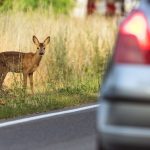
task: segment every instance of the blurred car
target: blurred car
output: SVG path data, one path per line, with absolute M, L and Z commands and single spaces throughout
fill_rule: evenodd
M 131 11 L 128 15 L 122 22 L 119 27 L 119 29 L 113 56 L 108 66 L 108 68 L 104 78 L 104 80 L 101 91 L 100 101 L 100 105 L 98 109 L 97 125 L 98 137 L 98 150 L 125 150 L 123 149 L 132 150 L 143 150 L 150 149 L 150 0 L 142 0 L 137 8 Z

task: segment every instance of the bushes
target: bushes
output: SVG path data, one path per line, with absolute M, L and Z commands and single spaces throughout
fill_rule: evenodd
M 46 0 L 49 1 L 49 4 L 50 2 L 53 7 L 55 13 L 68 13 L 68 12 L 73 6 L 73 2 L 75 1 L 71 0 Z
M 0 4 L 0 11 L 16 10 L 23 11 L 34 10 L 39 8 L 45 10 L 49 11 L 48 10 L 52 9 L 54 13 L 59 14 L 59 13 L 68 14 L 71 9 L 74 5 L 74 0 L 3 0 Z

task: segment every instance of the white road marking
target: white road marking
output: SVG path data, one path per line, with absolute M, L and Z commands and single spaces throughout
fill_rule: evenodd
M 19 124 L 28 122 L 38 120 L 52 117 L 62 115 L 73 113 L 86 110 L 93 109 L 99 106 L 98 103 L 97 105 L 93 105 L 77 108 L 75 109 L 67 110 L 59 112 L 50 113 L 37 116 L 30 117 L 21 119 L 13 120 L 14 121 L 9 121 L 1 123 L 0 124 L 0 128 L 9 126 Z

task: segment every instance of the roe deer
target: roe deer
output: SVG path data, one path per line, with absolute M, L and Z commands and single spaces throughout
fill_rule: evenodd
M 2 87 L 2 85 L 5 78 L 8 72 L 21 73 L 23 73 L 23 85 L 26 90 L 27 84 L 27 77 L 29 77 L 32 94 L 34 94 L 33 85 L 33 74 L 36 70 L 39 65 L 43 55 L 44 55 L 45 51 L 46 44 L 47 46 L 50 41 L 50 37 L 49 36 L 45 39 L 43 43 L 40 43 L 36 36 L 33 36 L 33 41 L 37 48 L 37 51 L 34 53 L 25 53 L 12 51 L 4 52 L 0 53 L 0 90 Z

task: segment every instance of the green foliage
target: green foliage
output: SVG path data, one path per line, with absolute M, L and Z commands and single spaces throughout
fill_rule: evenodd
M 46 0 L 47 2 L 47 4 L 51 4 L 51 5 L 53 8 L 55 13 L 68 13 L 68 11 L 72 8 L 74 3 L 73 4 L 73 0 Z
M 20 1 L 16 2 L 16 4 L 14 2 L 14 8 L 15 6 L 16 5 L 17 5 L 17 9 L 19 9 L 24 11 L 31 10 L 29 9 L 33 10 L 37 8 L 38 6 L 38 4 L 39 0 L 18 0 Z
M 12 9 L 13 5 L 13 1 L 11 0 L 4 0 L 1 5 L 0 7 L 0 11 L 7 11 L 11 9 Z
M 71 9 L 74 5 L 74 1 L 72 0 L 5 0 L 1 3 L 0 10 L 1 11 L 5 11 L 3 12 L 10 10 L 18 10 L 25 11 L 38 9 L 38 8 L 49 11 L 49 8 L 53 8 L 51 9 L 55 12 L 54 13 L 58 14 L 62 13 L 64 14 L 68 14 Z

